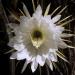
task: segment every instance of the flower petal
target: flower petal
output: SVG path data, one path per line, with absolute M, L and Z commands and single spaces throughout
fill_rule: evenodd
M 21 43 L 19 44 L 14 44 L 14 48 L 19 51 L 23 50 L 24 49 L 25 49 L 24 45 Z
M 23 66 L 21 73 L 23 73 L 27 66 L 30 62 L 26 60 L 26 61 Z
M 62 39 L 63 38 L 72 37 L 74 35 L 72 34 L 62 33 L 64 34 L 61 34 Z
M 17 56 L 17 60 L 22 60 L 26 58 L 28 60 L 32 59 L 31 58 L 29 55 L 29 54 L 25 49 L 21 51 L 18 51 Z
M 61 15 L 58 15 L 52 18 L 53 23 L 57 22 L 61 17 Z
M 26 16 L 30 18 L 31 17 L 27 8 L 25 4 L 23 2 L 23 9 L 26 15 Z
M 65 42 L 64 43 L 62 39 L 58 39 L 57 42 L 58 47 L 63 49 L 66 48 L 67 48 L 67 44 Z
M 43 56 L 37 55 L 36 60 L 38 64 L 39 62 L 40 66 L 43 66 L 45 63 L 45 58 Z
M 15 42 L 15 38 L 11 38 L 8 44 L 8 46 L 13 47 L 13 46 Z
M 54 34 L 55 32 L 56 36 L 60 36 L 64 30 L 64 27 L 56 26 L 54 32 L 55 30 Z
M 57 56 L 54 52 L 50 52 L 48 58 L 51 62 L 52 61 L 57 62 Z
M 53 71 L 53 65 L 51 61 L 47 60 L 46 62 L 50 69 Z
M 37 18 L 41 16 L 42 14 L 42 10 L 40 5 L 39 4 L 34 14 L 32 15 Z
M 38 65 L 38 62 L 37 64 L 35 57 L 32 62 L 31 67 L 32 72 L 33 72 L 37 69 Z
M 16 59 L 17 57 L 17 52 L 16 52 L 12 53 L 12 55 L 10 57 L 10 59 Z

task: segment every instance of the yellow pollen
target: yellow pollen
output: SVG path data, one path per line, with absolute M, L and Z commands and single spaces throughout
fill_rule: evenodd
M 39 30 L 34 30 L 31 34 L 31 39 L 33 46 L 37 48 L 38 49 L 42 44 L 44 40 L 43 37 L 43 32 Z

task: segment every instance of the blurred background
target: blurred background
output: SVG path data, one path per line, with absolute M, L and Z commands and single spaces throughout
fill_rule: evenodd
M 46 64 L 42 67 L 40 69 L 39 65 L 35 73 L 32 73 L 30 66 L 30 63 L 27 67 L 24 73 L 22 74 L 21 74 L 21 70 L 25 60 L 19 61 L 19 64 L 17 60 L 10 60 L 10 57 L 11 53 L 6 54 L 4 53 L 8 51 L 12 49 L 8 46 L 9 38 L 7 31 L 7 24 L 10 23 L 17 23 L 19 22 L 15 20 L 9 12 L 10 11 L 14 13 L 18 18 L 21 14 L 19 10 L 19 9 L 23 10 L 22 6 L 22 2 L 25 3 L 25 4 L 27 7 L 31 15 L 33 14 L 33 11 L 32 0 L 0 0 L 0 75 L 5 75 L 3 74 L 9 75 L 41 75 L 39 74 L 44 75 L 75 75 L 75 50 L 73 49 L 64 49 L 63 51 L 66 57 L 70 63 L 70 64 L 65 62 L 59 58 L 57 59 L 59 59 L 59 63 L 57 63 L 57 66 L 60 68 L 56 69 L 54 67 L 54 71 L 51 71 L 47 65 Z M 62 8 L 67 5 L 68 5 L 67 9 L 62 13 L 62 16 L 63 18 L 69 15 L 72 15 L 72 18 L 75 18 L 75 0 L 40 0 L 34 0 L 35 6 L 36 8 L 37 6 L 37 1 L 38 1 L 38 2 L 41 6 L 44 14 L 44 12 L 48 4 L 51 3 L 51 9 L 49 13 L 51 13 L 54 9 L 60 5 L 62 6 Z M 75 21 L 70 22 L 72 23 L 68 23 L 70 24 L 65 27 L 68 28 L 73 32 L 71 33 L 75 34 Z M 75 37 L 72 37 L 68 39 L 73 43 L 69 44 L 75 46 Z M 40 72 L 41 70 L 41 74 Z

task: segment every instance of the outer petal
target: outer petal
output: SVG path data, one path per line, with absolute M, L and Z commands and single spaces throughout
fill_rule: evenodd
M 45 21 L 48 23 L 52 22 L 51 21 L 51 15 L 46 15 L 48 16 L 44 16 Z
M 50 53 L 51 52 L 55 53 L 58 49 L 59 48 L 55 49 L 51 49 L 50 47 L 49 52 Z
M 48 59 L 51 61 L 57 62 L 57 56 L 54 52 L 50 52 L 48 56 Z
M 36 60 L 38 64 L 39 62 L 40 66 L 43 66 L 45 63 L 45 58 L 43 56 L 37 55 Z
M 10 59 L 16 59 L 17 57 L 17 52 L 14 52 L 10 57 Z
M 59 48 L 63 48 L 61 49 L 67 48 L 67 44 L 65 42 L 64 43 L 62 39 L 58 38 L 59 39 L 56 39 L 57 44 Z
M 13 29 L 14 32 L 18 27 L 19 25 L 15 23 L 10 23 L 7 25 L 11 28 L 9 29 Z M 9 32 L 8 31 L 8 33 L 9 33 Z
M 72 37 L 74 35 L 72 34 L 62 33 L 64 34 L 61 34 L 62 39 L 63 38 Z
M 17 43 L 19 44 L 14 44 L 14 48 L 19 51 L 23 50 L 24 49 L 25 49 L 24 45 L 21 43 L 22 44 Z
M 26 60 L 26 61 L 23 66 L 21 73 L 23 73 L 27 66 L 30 62 Z
M 8 44 L 8 46 L 13 47 L 14 43 L 16 42 L 15 37 L 13 38 L 11 38 Z
M 25 49 L 21 51 L 18 51 L 17 56 L 17 60 L 21 60 L 25 59 L 30 60 L 31 58 L 29 55 L 29 54 Z
M 56 35 L 56 36 L 60 36 L 64 30 L 64 27 L 58 26 L 56 26 L 54 32 Z
M 52 18 L 53 23 L 57 22 L 61 17 L 61 15 L 58 15 Z
M 37 63 L 35 58 L 34 57 L 31 65 L 31 69 L 33 73 L 37 68 L 38 67 L 38 63 Z
M 37 18 L 41 16 L 42 14 L 42 10 L 40 5 L 39 4 L 34 14 L 32 15 Z
M 29 18 L 25 16 L 21 16 L 20 19 L 20 27 L 24 25 L 26 25 L 26 23 L 29 19 Z
M 47 60 L 46 62 L 50 69 L 53 71 L 53 66 L 51 61 Z
M 30 15 L 28 10 L 25 4 L 23 4 L 23 9 L 26 15 L 26 16 L 30 18 Z

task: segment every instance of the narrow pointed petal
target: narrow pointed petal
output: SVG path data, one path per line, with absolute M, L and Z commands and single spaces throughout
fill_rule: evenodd
M 35 7 L 34 0 L 32 0 L 33 9 L 35 12 Z
M 64 61 L 69 63 L 67 59 L 62 55 L 60 53 L 56 52 L 57 56 L 64 60 Z
M 26 15 L 26 16 L 30 18 L 31 17 L 27 8 L 23 2 L 23 9 Z
M 60 26 L 70 25 L 68 24 L 73 21 L 74 20 L 75 20 L 75 19 L 71 19 L 71 20 L 65 22 L 60 24 Z
M 58 51 L 56 52 L 61 55 L 65 58 L 65 56 L 62 52 Z
M 17 57 L 17 52 L 16 52 L 12 53 L 12 55 L 10 57 L 10 59 L 16 59 Z
M 65 21 L 73 15 L 70 15 L 66 17 L 58 22 L 57 24 L 59 24 L 64 21 Z
M 58 14 L 59 15 L 69 6 L 65 6 Z
M 38 5 L 38 7 L 36 9 L 35 13 L 33 14 L 34 18 L 35 16 L 36 18 L 41 16 L 42 14 L 42 9 L 40 5 Z
M 14 19 L 18 21 L 19 22 L 20 22 L 19 18 L 16 14 L 12 13 L 9 9 L 8 11 Z
M 66 47 L 75 49 L 75 47 L 73 46 L 69 46 L 69 45 Z
M 14 47 L 16 50 L 20 51 L 26 48 L 24 46 L 21 42 L 21 44 L 15 44 Z
M 63 33 L 61 36 L 62 38 L 66 38 L 71 37 L 74 35 L 72 34 Z
M 25 49 L 21 51 L 18 51 L 17 56 L 17 60 L 22 60 L 28 58 L 26 59 L 30 60 L 30 58 L 28 54 L 29 54 Z
M 53 72 L 53 65 L 51 61 L 50 62 L 50 68 Z
M 45 14 L 44 12 L 44 16 L 48 15 L 51 4 L 49 4 L 46 9 Z
M 12 49 L 4 53 L 5 54 L 11 53 L 15 51 L 15 49 Z
M 43 66 L 45 63 L 45 58 L 43 56 L 37 55 L 36 59 L 37 63 L 39 63 L 40 66 Z
M 20 12 L 24 17 L 25 15 L 21 9 L 19 9 Z
M 38 62 L 37 64 L 35 57 L 32 62 L 31 67 L 32 73 L 33 71 L 34 73 L 37 68 L 38 66 Z
M 57 35 L 58 36 L 59 35 L 60 36 L 64 30 L 64 27 L 56 26 L 55 28 L 55 32 Z
M 53 65 L 51 61 L 47 60 L 46 62 L 50 69 L 53 71 Z
M 58 15 L 52 18 L 53 23 L 57 22 L 61 17 L 61 15 Z
M 58 43 L 58 47 L 63 49 L 66 48 L 67 48 L 67 44 L 65 42 L 61 41 L 59 42 Z
M 64 43 L 62 39 L 58 38 L 58 40 L 56 37 L 56 42 L 58 47 L 63 49 L 66 48 L 67 48 L 67 44 L 65 42 Z
M 57 56 L 54 52 L 50 52 L 48 58 L 51 62 L 52 61 L 57 62 Z
M 51 14 L 51 17 L 54 13 L 55 15 L 55 11 L 56 13 L 57 11 L 61 6 L 57 7 Z
M 73 42 L 69 40 L 61 39 L 65 42 L 67 42 L 71 43 Z
M 24 72 L 26 68 L 29 63 L 27 60 L 26 61 L 23 66 L 21 73 L 23 73 Z

